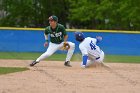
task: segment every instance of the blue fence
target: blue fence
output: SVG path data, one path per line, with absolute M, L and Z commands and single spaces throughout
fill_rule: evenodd
M 0 29 L 0 51 L 3 52 L 45 52 L 47 48 L 43 48 L 45 47 L 43 45 L 45 41 L 44 38 L 44 31 L 42 30 L 20 30 Z M 84 32 L 85 36 L 88 37 L 102 36 L 103 38 L 102 42 L 99 43 L 99 45 L 101 48 L 105 53 L 105 54 L 130 55 L 140 55 L 140 35 L 139 33 L 135 34 L 125 33 L 121 33 L 105 32 L 101 32 L 95 31 L 97 32 Z M 70 41 L 74 42 L 76 45 L 75 53 L 79 53 L 80 52 L 78 47 L 79 43 L 77 42 L 76 41 L 74 37 L 74 32 L 70 31 L 68 31 L 69 38 L 67 39 Z M 57 51 L 57 53 L 61 53 L 63 51 Z

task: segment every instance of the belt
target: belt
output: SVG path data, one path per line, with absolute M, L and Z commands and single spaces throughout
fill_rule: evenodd
M 97 57 L 96 60 L 97 60 L 101 57 Z
M 57 42 L 53 42 L 51 43 L 57 44 L 61 44 L 63 42 L 59 42 L 55 43 Z

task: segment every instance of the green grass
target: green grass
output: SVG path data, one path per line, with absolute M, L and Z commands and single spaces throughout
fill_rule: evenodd
M 0 59 L 14 59 L 29 60 L 34 60 L 39 57 L 42 53 L 28 53 L 14 52 L 0 52 Z M 105 55 L 105 60 L 103 61 L 108 62 L 113 62 L 128 63 L 140 63 L 140 56 L 133 56 L 119 55 Z M 46 59 L 46 60 L 59 61 L 65 61 L 66 55 L 67 54 L 53 54 L 53 55 Z M 72 61 L 81 61 L 82 58 L 80 54 L 74 54 L 72 58 Z
M 107 62 L 111 62 L 124 63 L 140 63 L 140 56 L 133 56 L 119 55 L 106 55 L 105 58 L 105 60 L 103 61 Z
M 21 67 L 0 67 L 0 75 L 5 74 L 11 73 L 24 71 L 29 70 L 29 69 L 25 67 L 19 68 Z
M 25 60 L 30 59 L 34 59 L 40 56 L 42 54 L 40 53 L 28 53 L 14 52 L 0 52 L 0 59 L 21 59 Z

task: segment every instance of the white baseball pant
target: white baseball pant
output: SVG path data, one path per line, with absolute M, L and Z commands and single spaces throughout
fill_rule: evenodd
M 47 58 L 53 54 L 58 50 L 61 50 L 62 46 L 63 48 L 63 43 L 65 42 L 63 42 L 59 44 L 51 43 L 50 41 L 48 48 L 46 52 L 44 53 L 38 58 L 37 59 L 36 61 L 39 62 L 45 59 L 46 58 Z M 72 56 L 74 52 L 75 46 L 75 44 L 71 42 L 67 42 L 70 46 L 70 48 L 67 53 L 66 60 L 64 61 L 70 61 Z

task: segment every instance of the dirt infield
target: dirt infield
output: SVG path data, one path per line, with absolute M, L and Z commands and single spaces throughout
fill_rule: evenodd
M 93 67 L 85 69 L 80 68 L 80 63 L 78 62 L 72 62 L 72 67 L 65 67 L 63 66 L 63 62 L 57 62 L 55 61 L 51 62 L 47 61 L 47 62 L 43 61 L 35 66 L 36 67 L 29 67 L 28 64 L 32 61 L 30 60 L 0 60 L 0 66 L 3 67 L 28 67 L 31 69 L 27 71 L 26 71 L 8 74 L 4 75 L 0 75 L 0 93 L 139 93 L 140 89 L 140 64 L 135 64 L 111 63 L 107 63 L 107 65 L 109 65 L 111 69 L 109 69 L 101 67 Z

